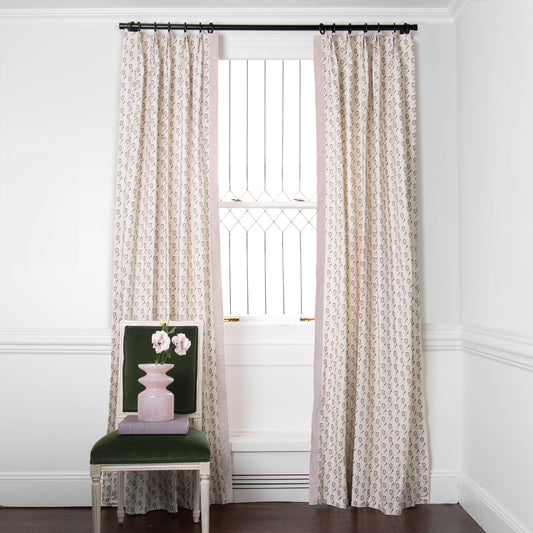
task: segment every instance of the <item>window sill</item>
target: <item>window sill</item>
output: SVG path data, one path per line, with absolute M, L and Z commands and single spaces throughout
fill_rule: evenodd
M 310 451 L 310 445 L 311 437 L 310 432 L 231 432 L 230 438 L 231 444 L 231 450 L 234 452 L 282 452 L 293 451 L 306 452 Z
M 257 324 L 261 325 L 265 324 L 272 325 L 283 325 L 306 324 L 314 322 L 314 316 L 305 315 L 301 316 L 285 316 L 243 315 L 232 315 L 224 317 L 226 323 L 239 324 Z
M 281 319 L 270 317 L 269 318 L 263 317 L 259 320 L 255 320 L 251 317 L 243 317 L 242 321 L 236 322 L 225 322 L 224 329 L 225 345 L 232 345 L 248 344 L 253 345 L 309 345 L 314 343 L 314 322 L 300 322 L 298 318 L 287 319 L 284 317 Z

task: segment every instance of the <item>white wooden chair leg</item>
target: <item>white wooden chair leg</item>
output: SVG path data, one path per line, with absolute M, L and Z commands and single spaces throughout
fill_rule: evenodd
M 200 481 L 201 503 L 201 517 L 202 527 L 201 529 L 202 533 L 209 533 L 209 511 L 210 503 L 209 498 L 210 472 L 209 463 L 205 464 L 201 464 L 200 471 Z
M 125 473 L 121 471 L 117 473 L 118 482 L 117 485 L 118 485 L 117 490 L 118 490 L 117 499 L 117 516 L 119 524 L 123 524 L 125 515 L 124 508 L 124 496 L 125 498 L 124 490 L 125 488 L 124 483 L 124 479 Z
M 193 522 L 196 523 L 199 521 L 200 513 L 200 474 L 198 470 L 194 470 L 193 473 L 193 512 L 192 514 L 193 518 Z
M 93 533 L 100 533 L 101 509 L 101 470 L 99 465 L 91 465 L 90 470 L 91 477 L 92 483 L 92 515 Z

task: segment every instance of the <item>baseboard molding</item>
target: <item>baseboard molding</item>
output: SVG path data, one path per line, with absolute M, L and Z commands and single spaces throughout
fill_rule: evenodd
M 455 504 L 459 502 L 458 487 L 458 472 L 454 471 L 432 471 L 430 474 L 430 503 L 435 504 Z
M 89 472 L 10 472 L 0 473 L 0 506 L 13 507 L 83 507 L 91 505 L 91 486 Z M 309 480 L 309 473 L 284 473 L 287 458 L 291 464 L 295 459 L 294 452 L 277 452 L 281 473 L 234 474 L 232 478 L 234 494 L 233 502 L 266 502 L 273 501 L 308 502 Z M 448 503 L 457 503 L 457 473 L 449 472 L 432 472 L 431 477 L 431 503 L 439 504 Z M 260 453 L 255 454 L 257 462 L 256 467 L 259 471 L 264 470 L 265 466 Z M 276 457 L 270 455 L 269 470 L 276 470 Z M 525 529 L 509 529 L 509 532 L 530 533 Z M 308 461 L 307 453 L 304 460 Z
M 0 473 L 0 506 L 11 507 L 68 507 L 91 506 L 91 487 L 89 471 L 84 472 L 6 472 Z
M 89 471 L 85 472 L 18 472 L 0 473 L 0 506 L 9 507 L 86 507 L 91 505 L 91 484 Z M 308 502 L 309 479 L 307 474 L 280 474 L 235 474 L 232 479 L 234 492 L 233 501 L 238 502 L 277 501 Z
M 521 523 L 514 517 L 488 493 L 470 478 L 462 472 L 459 477 L 458 487 L 459 495 L 459 503 L 485 531 L 487 533 L 533 533 L 533 532 Z
M 91 502 L 89 473 L 88 472 L 8 472 L 0 473 L 0 506 L 21 507 L 90 506 Z M 431 504 L 459 503 L 487 533 L 533 533 L 515 518 L 490 495 L 465 474 L 449 471 L 433 471 L 431 475 Z M 309 477 L 307 473 L 288 474 L 284 473 L 260 474 L 233 474 L 234 502 L 277 501 L 308 502 Z M 265 464 L 257 464 L 258 469 L 264 469 Z M 271 461 L 269 468 L 276 467 Z M 246 452 L 249 458 L 251 452 Z

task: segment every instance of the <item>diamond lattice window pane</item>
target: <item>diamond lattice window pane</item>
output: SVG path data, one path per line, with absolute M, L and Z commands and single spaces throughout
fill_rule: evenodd
M 285 60 L 229 60 L 219 62 L 219 176 L 221 208 L 220 217 L 221 251 L 225 315 L 285 315 L 314 314 L 316 235 L 316 160 L 313 61 Z

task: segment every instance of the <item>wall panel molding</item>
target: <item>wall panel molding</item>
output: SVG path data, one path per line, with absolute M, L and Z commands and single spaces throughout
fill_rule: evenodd
M 425 351 L 432 350 L 453 351 L 457 351 L 461 349 L 460 328 L 458 324 L 424 324 L 422 329 L 423 335 L 423 347 Z
M 71 329 L 41 330 L 30 329 L 26 330 L 0 330 L 0 355 L 8 354 L 13 355 L 42 355 L 53 354 L 58 355 L 62 354 L 69 355 L 109 355 L 111 347 L 111 335 L 109 329 Z
M 260 325 L 256 324 L 240 324 L 237 330 L 234 323 L 225 329 L 228 366 L 310 366 L 312 362 L 307 355 L 313 344 L 313 334 L 312 325 L 306 324 L 279 325 L 267 324 Z M 533 371 L 533 338 L 497 329 L 470 325 L 464 326 L 440 324 L 426 324 L 423 328 L 423 345 L 425 350 L 453 351 L 462 350 L 467 353 L 486 358 L 529 371 Z M 30 355 L 47 354 L 84 355 L 91 354 L 105 356 L 110 355 L 111 339 L 110 329 L 73 329 L 33 330 L 0 330 L 0 355 Z M 293 355 L 289 358 L 282 360 L 272 357 L 272 351 L 284 346 L 293 350 Z M 266 346 L 260 357 L 248 358 L 246 346 Z M 272 335 L 272 327 L 276 327 L 276 335 Z
M 109 329 L 71 329 L 38 330 L 34 329 L 18 329 L 0 330 L 0 354 L 77 354 L 84 355 L 88 354 L 109 355 L 111 347 L 111 333 Z M 262 364 L 257 361 L 243 359 L 247 346 L 265 346 L 269 348 L 289 347 L 297 351 L 297 347 L 313 347 L 314 331 L 313 324 L 267 323 L 243 323 L 237 324 L 227 324 L 225 330 L 225 345 L 234 350 L 237 355 L 228 359 L 228 364 L 247 365 Z M 438 325 L 428 324 L 423 326 L 423 341 L 425 350 L 460 350 L 460 328 L 456 325 Z M 279 361 L 279 365 L 300 365 L 307 366 L 309 362 Z M 272 335 L 272 328 L 276 328 L 276 335 Z M 529 345 L 533 347 L 533 340 L 529 339 Z
M 473 355 L 525 370 L 533 371 L 533 338 L 493 328 L 469 325 L 461 327 L 461 343 L 464 352 Z

